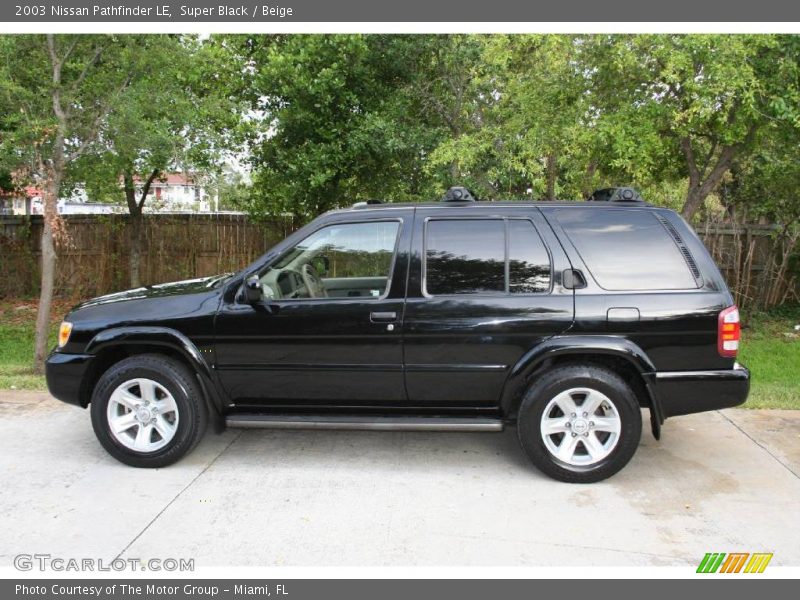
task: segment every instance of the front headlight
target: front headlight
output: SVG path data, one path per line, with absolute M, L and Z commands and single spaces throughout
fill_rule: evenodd
M 60 324 L 58 336 L 58 347 L 61 348 L 68 342 L 72 330 L 73 324 L 65 321 Z

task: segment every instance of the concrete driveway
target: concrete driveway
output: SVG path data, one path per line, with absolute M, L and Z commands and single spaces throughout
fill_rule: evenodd
M 501 433 L 434 433 L 235 430 L 208 436 L 188 458 L 164 470 L 138 470 L 121 465 L 105 453 L 94 438 L 87 411 L 62 404 L 43 393 L 0 391 L 0 566 L 9 566 L 17 553 L 46 553 L 61 557 L 194 558 L 197 567 L 236 565 L 320 566 L 325 565 L 696 565 L 706 552 L 775 552 L 771 565 L 800 565 L 797 525 L 800 521 L 800 412 L 729 410 L 672 419 L 666 425 L 661 443 L 645 433 L 635 458 L 620 474 L 600 484 L 577 486 L 552 482 L 529 465 L 517 444 L 514 429 Z

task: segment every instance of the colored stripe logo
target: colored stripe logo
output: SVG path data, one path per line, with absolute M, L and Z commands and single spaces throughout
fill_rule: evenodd
M 701 573 L 763 573 L 773 556 L 773 553 L 706 553 L 699 565 L 696 572 Z

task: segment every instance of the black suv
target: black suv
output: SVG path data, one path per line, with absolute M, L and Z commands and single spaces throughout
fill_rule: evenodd
M 598 193 L 588 202 L 479 202 L 462 188 L 453 188 L 441 202 L 413 205 L 365 203 L 325 214 L 299 230 L 237 274 L 146 287 L 100 297 L 77 306 L 61 326 L 58 348 L 47 359 L 47 382 L 53 396 L 91 410 L 92 424 L 101 444 L 118 460 L 137 467 L 162 467 L 179 459 L 196 445 L 210 421 L 213 427 L 330 428 L 397 430 L 498 431 L 515 423 L 522 447 L 540 470 L 561 481 L 592 483 L 616 473 L 632 458 L 641 437 L 642 407 L 647 408 L 656 439 L 666 417 L 733 406 L 746 401 L 750 372 L 735 362 L 739 338 L 739 315 L 721 274 L 698 237 L 676 213 L 644 203 L 627 189 Z

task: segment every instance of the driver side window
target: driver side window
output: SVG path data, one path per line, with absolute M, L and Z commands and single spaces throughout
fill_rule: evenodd
M 387 293 L 400 225 L 399 221 L 378 221 L 358 223 L 341 223 L 326 226 L 310 235 L 282 256 L 261 278 L 265 293 L 269 297 L 280 299 L 366 297 L 376 299 Z

